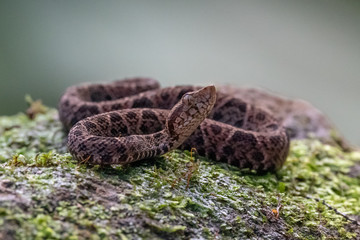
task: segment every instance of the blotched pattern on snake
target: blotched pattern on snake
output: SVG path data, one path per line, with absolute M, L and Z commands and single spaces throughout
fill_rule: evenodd
M 66 130 L 70 130 L 68 136 L 68 148 L 72 155 L 79 160 L 87 160 L 88 163 L 105 165 L 114 164 L 124 164 L 160 155 L 176 148 L 185 149 L 196 148 L 198 153 L 211 159 L 224 162 L 242 168 L 250 168 L 261 172 L 279 169 L 285 161 L 289 150 L 289 138 L 284 123 L 286 118 L 259 106 L 254 99 L 258 93 L 254 90 L 240 90 L 230 94 L 224 87 L 217 92 L 214 86 L 201 87 L 191 86 L 180 86 L 160 88 L 157 81 L 145 78 L 133 78 L 105 84 L 88 84 L 69 87 L 61 98 L 59 105 L 59 112 L 60 118 Z M 297 133 L 291 132 L 293 138 L 300 137 L 307 130 L 297 129 Z M 251 92 L 254 94 L 251 99 L 246 95 Z M 247 96 L 242 99 L 241 95 Z

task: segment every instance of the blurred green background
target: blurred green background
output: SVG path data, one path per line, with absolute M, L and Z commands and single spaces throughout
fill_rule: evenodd
M 108 81 L 125 77 L 144 76 L 156 78 L 165 86 L 177 84 L 231 84 L 235 86 L 259 86 L 287 96 L 306 99 L 325 112 L 347 138 L 354 144 L 360 145 L 359 112 L 360 88 L 360 1 L 272 1 L 268 0 L 256 1 L 204 1 L 115 1 L 81 0 L 74 1 L 58 0 L 0 0 L 0 115 L 14 114 L 25 109 L 24 95 L 29 94 L 35 99 L 42 99 L 46 105 L 54 106 L 67 86 L 82 82 Z

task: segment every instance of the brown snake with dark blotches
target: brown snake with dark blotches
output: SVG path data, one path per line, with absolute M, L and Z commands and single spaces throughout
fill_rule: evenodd
M 77 159 L 82 160 L 86 159 L 87 163 L 104 165 L 115 164 L 124 164 L 160 155 L 177 148 L 186 149 L 196 148 L 198 153 L 211 159 L 224 162 L 242 168 L 248 168 L 260 171 L 267 171 L 279 169 L 285 161 L 289 150 L 289 138 L 284 127 L 276 118 L 267 112 L 238 97 L 220 91 L 216 92 L 214 86 L 203 87 L 183 86 L 160 88 L 156 80 L 141 78 L 113 82 L 108 84 L 92 84 L 69 87 L 62 97 L 59 104 L 59 116 L 66 130 L 70 130 L 68 136 L 68 148 L 71 154 Z

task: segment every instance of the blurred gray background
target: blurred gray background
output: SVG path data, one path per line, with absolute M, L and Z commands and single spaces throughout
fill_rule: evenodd
M 359 127 L 360 113 L 358 105 L 360 100 L 360 1 L 272 1 L 268 0 L 258 1 L 199 1 L 195 0 L 183 1 L 103 1 L 93 0 L 62 1 L 48 0 L 0 0 L 0 115 L 14 114 L 27 108 L 23 96 L 28 93 L 35 99 L 42 99 L 46 105 L 55 106 L 61 94 L 67 86 L 82 82 L 108 81 L 125 77 L 144 76 L 156 78 L 165 86 L 177 84 L 231 84 L 235 86 L 258 86 L 289 96 L 308 100 L 328 115 L 346 137 L 354 144 L 360 145 L 360 132 Z

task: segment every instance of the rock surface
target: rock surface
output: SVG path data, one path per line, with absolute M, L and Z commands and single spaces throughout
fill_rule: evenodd
M 66 150 L 65 141 L 66 137 L 57 118 L 57 110 L 47 109 L 30 118 L 25 114 L 0 117 L 0 239 L 249 239 L 317 239 L 322 238 L 345 239 L 360 239 L 360 225 L 348 219 L 360 221 L 360 177 L 358 171 L 360 164 L 360 152 L 344 152 L 339 148 L 325 145 L 315 140 L 293 141 L 288 159 L 281 171 L 260 176 L 246 170 L 240 170 L 228 165 L 211 161 L 188 152 L 174 151 L 161 157 L 123 167 L 115 166 L 104 168 L 77 163 Z

